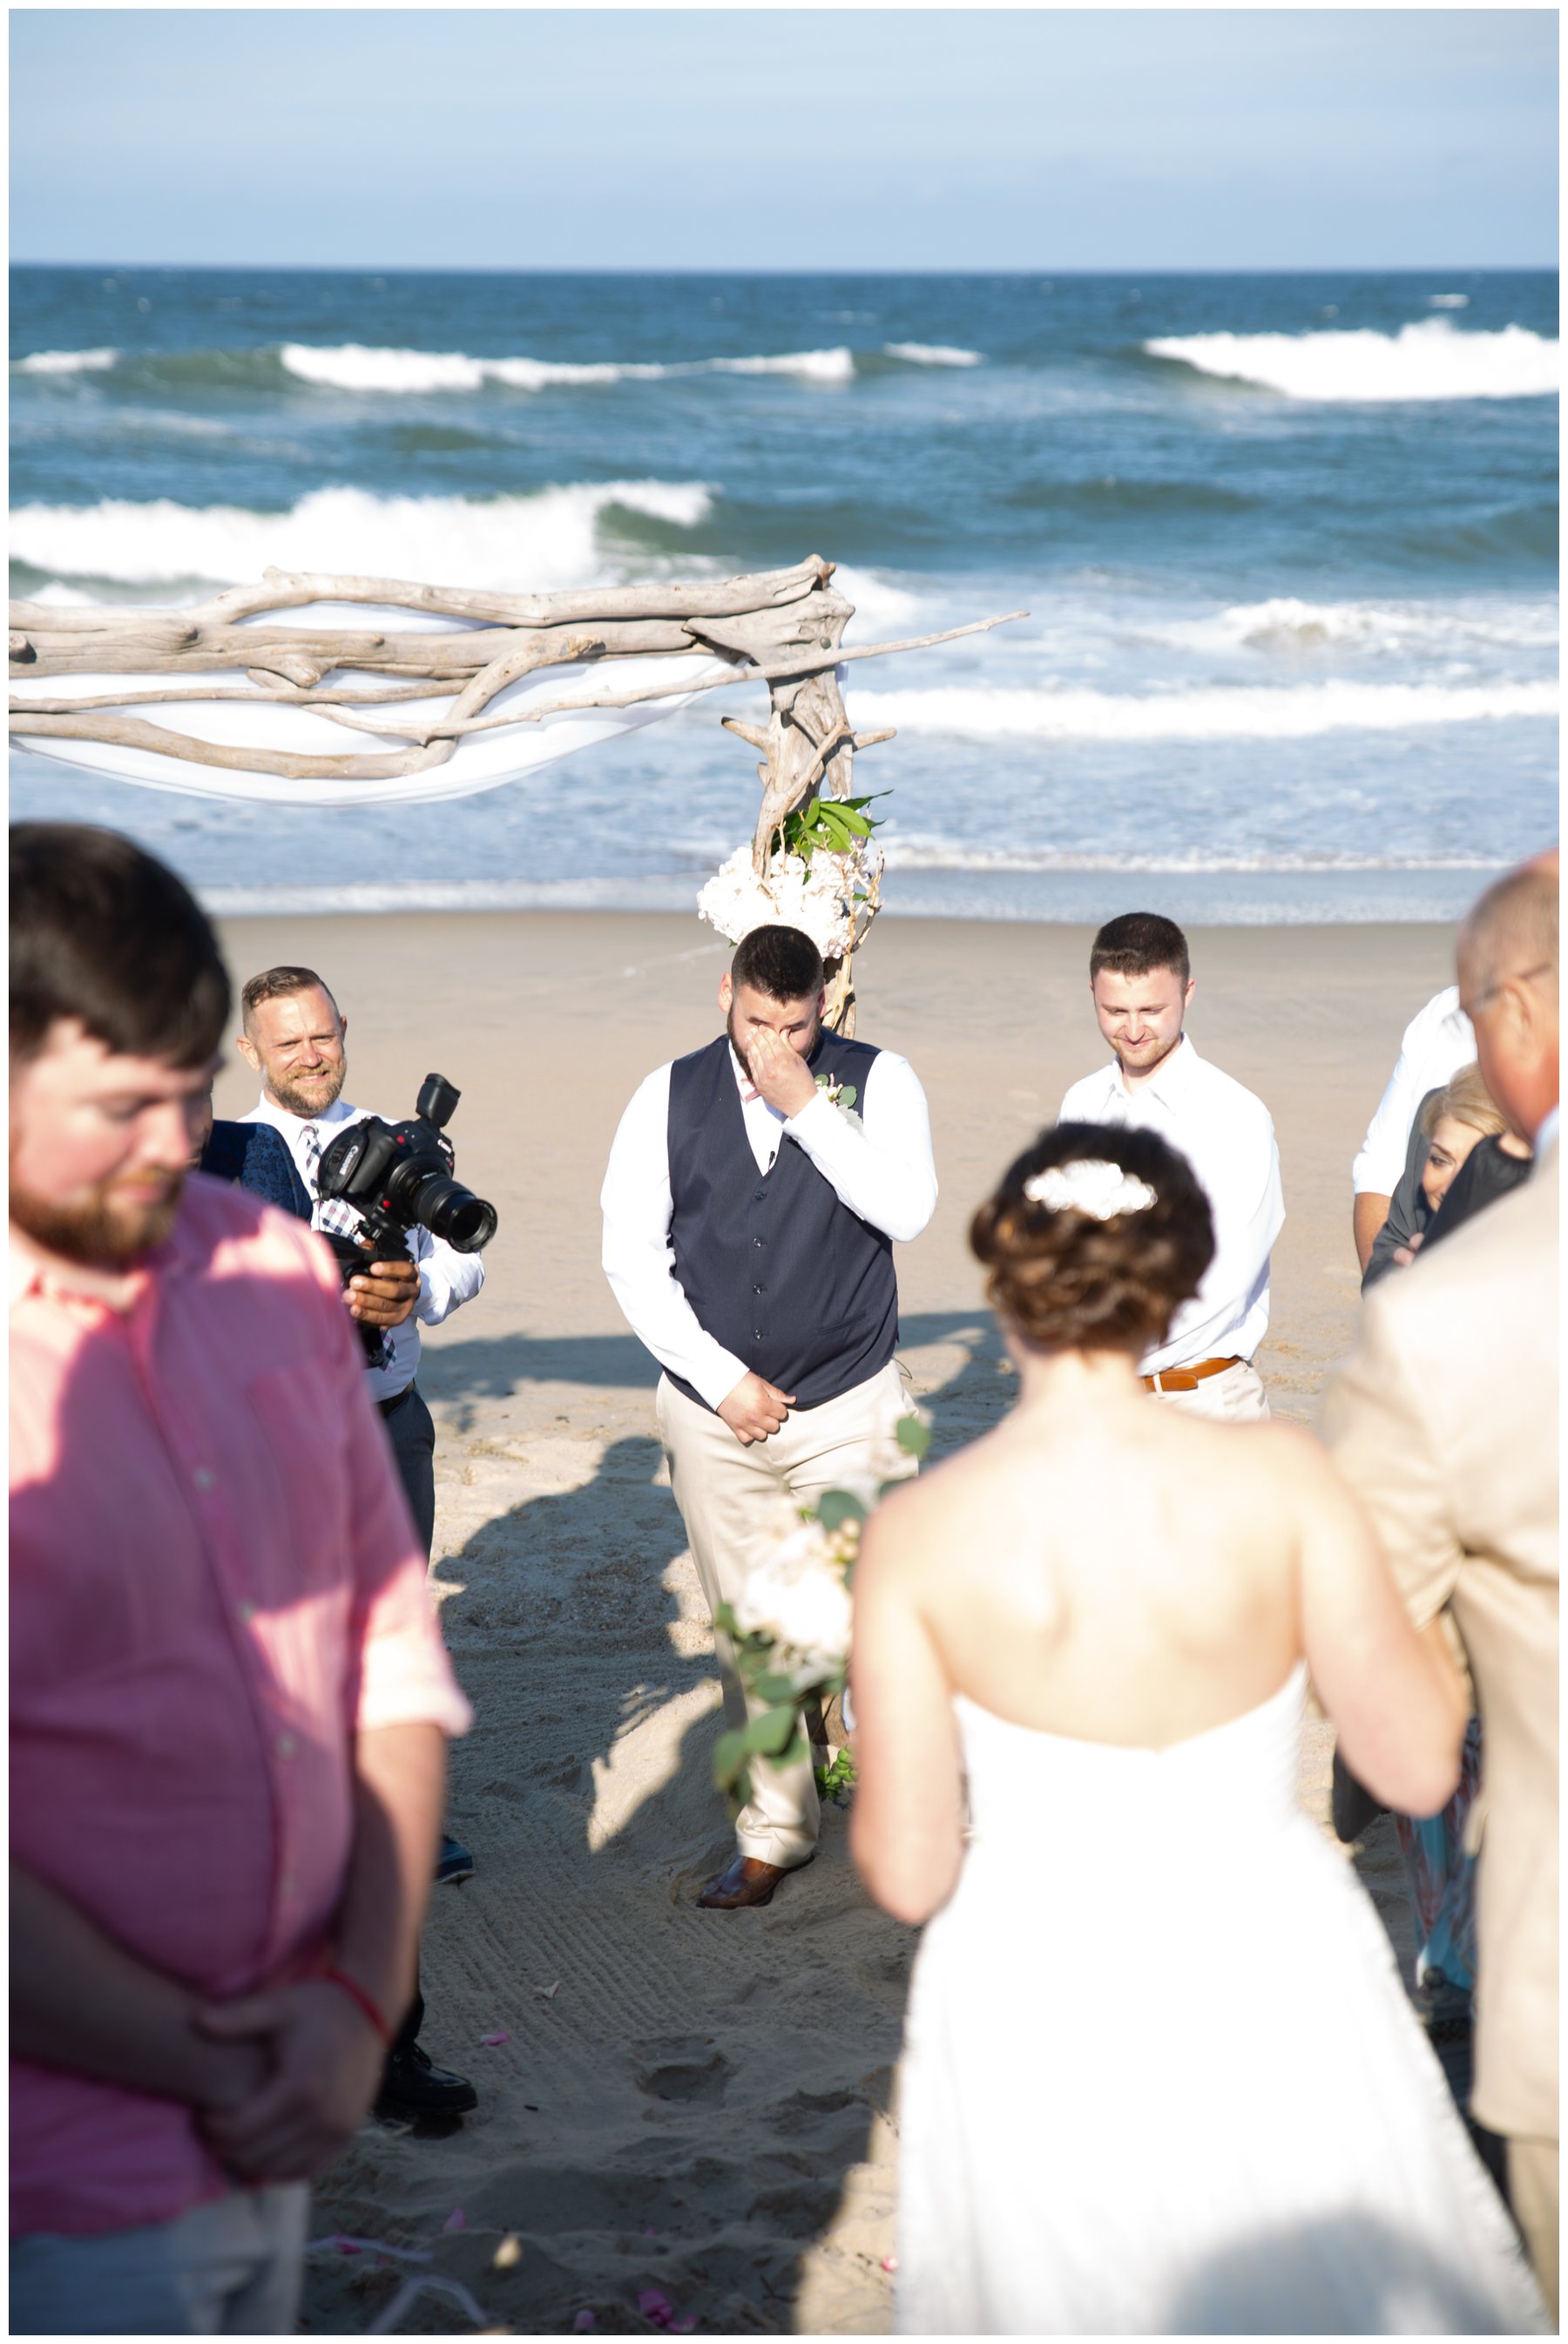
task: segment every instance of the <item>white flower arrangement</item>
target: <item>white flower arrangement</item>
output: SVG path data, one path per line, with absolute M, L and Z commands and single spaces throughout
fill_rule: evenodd
M 1121 1215 L 1146 1211 L 1158 1201 L 1155 1188 L 1110 1161 L 1086 1158 L 1050 1167 L 1023 1184 L 1025 1199 L 1051 1210 L 1073 1210 L 1103 1223 Z
M 749 1576 L 731 1606 L 737 1626 L 743 1634 L 767 1636 L 774 1646 L 772 1666 L 812 1684 L 841 1670 L 848 1657 L 852 1614 L 846 1573 L 858 1545 L 859 1521 L 852 1518 L 831 1531 L 814 1517 L 801 1521 L 797 1514 L 790 1528 Z
M 860 1475 L 849 1475 L 809 1510 L 780 1504 L 777 1540 L 733 1600 L 719 1605 L 714 1626 L 731 1639 L 736 1668 L 753 1707 L 747 1726 L 722 1734 L 714 1751 L 714 1779 L 736 1810 L 749 1797 L 752 1762 L 786 1764 L 807 1750 L 803 1716 L 808 1704 L 843 1695 L 849 1723 L 847 1676 L 852 1626 L 852 1581 L 863 1522 L 885 1491 L 930 1443 L 930 1423 L 923 1410 L 907 1406 L 886 1426 Z M 843 1753 L 824 1779 L 827 1794 L 835 1796 L 853 1781 L 852 1763 Z
M 699 891 L 697 912 L 736 945 L 757 928 L 773 924 L 797 927 L 809 936 L 826 962 L 840 958 L 851 948 L 859 904 L 881 877 L 883 853 L 868 836 L 843 853 L 817 850 L 809 857 L 789 852 L 775 852 L 763 876 L 755 873 L 749 846 L 739 847 Z

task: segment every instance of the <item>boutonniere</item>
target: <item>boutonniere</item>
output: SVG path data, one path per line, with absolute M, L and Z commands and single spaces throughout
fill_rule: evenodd
M 858 1095 L 857 1087 L 827 1075 L 820 1075 L 816 1077 L 817 1089 L 825 1096 L 829 1105 L 835 1107 L 857 1130 L 863 1130 L 862 1119 L 855 1110 Z

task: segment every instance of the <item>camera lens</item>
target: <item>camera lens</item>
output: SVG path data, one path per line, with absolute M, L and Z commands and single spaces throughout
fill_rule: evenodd
M 413 1207 L 413 1217 L 432 1234 L 463 1253 L 480 1251 L 495 1234 L 498 1224 L 495 1208 L 449 1176 L 431 1175 L 422 1182 Z

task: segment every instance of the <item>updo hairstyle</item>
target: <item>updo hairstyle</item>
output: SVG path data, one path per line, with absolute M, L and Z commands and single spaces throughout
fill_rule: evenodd
M 975 1214 L 970 1230 L 970 1248 L 989 1273 L 985 1292 L 993 1309 L 1029 1343 L 1046 1349 L 1118 1349 L 1140 1353 L 1162 1340 L 1176 1309 L 1195 1294 L 1214 1254 L 1214 1237 L 1209 1202 L 1187 1159 L 1152 1132 L 1066 1121 L 1049 1128 L 1010 1167 L 996 1192 Z M 1101 1220 L 1083 1209 L 1033 1201 L 1024 1191 L 1050 1169 L 1081 1163 L 1109 1163 L 1154 1191 L 1154 1203 Z

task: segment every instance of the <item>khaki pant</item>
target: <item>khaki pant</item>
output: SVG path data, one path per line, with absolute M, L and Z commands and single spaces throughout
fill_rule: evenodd
M 1543 2296 L 1555 2321 L 1559 2306 L 1559 2144 L 1555 2139 L 1507 2137 L 1507 2175 L 1510 2203 Z
M 1271 1415 L 1264 1385 L 1251 1361 L 1240 1361 L 1223 1372 L 1203 1379 L 1191 1390 L 1158 1391 L 1151 1395 L 1169 1406 L 1214 1420 L 1236 1421 L 1263 1420 Z
M 723 1601 L 735 1600 L 750 1571 L 769 1552 L 779 1535 L 781 1496 L 809 1506 L 849 1476 L 902 1479 L 916 1470 L 916 1460 L 896 1448 L 895 1425 L 908 1408 L 899 1363 L 891 1361 L 875 1376 L 834 1400 L 790 1413 L 785 1426 L 767 1440 L 744 1446 L 719 1416 L 687 1398 L 665 1377 L 657 1389 L 656 1412 L 676 1498 L 710 1614 Z M 737 1842 L 741 1854 L 789 1869 L 805 1863 L 814 1851 L 820 1822 L 810 1750 L 781 1770 L 764 1758 L 752 1764 L 752 1796 L 737 1819 Z M 727 1729 L 739 1730 L 760 1705 L 747 1703 L 728 1636 L 715 1633 Z

